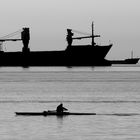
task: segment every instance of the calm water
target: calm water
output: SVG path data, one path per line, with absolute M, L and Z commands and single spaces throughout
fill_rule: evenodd
M 131 67 L 133 66 L 117 67 L 81 68 L 73 68 L 71 69 L 55 67 L 45 68 L 31 68 L 27 69 L 17 68 L 0 68 L 0 140 L 71 140 L 140 140 L 140 66 Z M 58 117 L 54 116 L 42 117 L 44 116 L 36 117 L 19 117 L 15 116 L 14 112 L 19 111 L 35 111 L 54 110 L 60 102 L 63 102 L 65 107 L 69 109 L 72 112 L 95 112 L 98 114 L 94 116 L 74 116 Z

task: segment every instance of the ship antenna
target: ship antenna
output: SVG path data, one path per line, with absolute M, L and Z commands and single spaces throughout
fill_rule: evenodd
M 133 51 L 131 51 L 131 58 L 133 58 Z
M 94 25 L 92 21 L 92 46 L 94 46 Z

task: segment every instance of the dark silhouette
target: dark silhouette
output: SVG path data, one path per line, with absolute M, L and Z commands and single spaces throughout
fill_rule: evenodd
M 87 36 L 79 37 L 74 37 L 73 38 L 74 34 L 71 29 L 67 29 L 67 36 L 66 38 L 68 45 L 66 49 L 61 51 L 30 51 L 29 44 L 30 39 L 30 35 L 29 28 L 23 28 L 21 32 L 21 39 L 0 39 L 0 42 L 9 41 L 22 41 L 23 45 L 22 51 L 20 52 L 4 52 L 1 48 L 0 51 L 0 66 L 21 66 L 25 67 L 34 66 L 64 66 L 68 67 L 79 66 L 110 66 L 111 62 L 105 59 L 105 57 L 113 45 L 111 44 L 105 46 L 101 46 L 96 44 L 94 38 L 99 37 L 101 36 L 97 35 L 94 35 L 93 22 L 92 24 L 92 31 L 91 35 Z M 79 40 L 86 38 L 91 38 L 92 40 L 91 44 L 87 45 L 72 45 L 73 41 L 78 39 Z
M 70 46 L 72 45 L 73 38 L 71 37 L 75 34 L 73 32 L 72 34 L 72 29 L 67 29 L 67 37 L 66 39 L 69 47 Z
M 58 113 L 55 111 L 44 111 L 42 112 L 15 112 L 16 115 L 27 116 L 60 116 L 73 115 L 98 115 L 95 113 L 87 113 L 73 112 L 68 112 Z
M 134 59 L 133 54 L 133 50 L 131 53 L 131 58 L 129 58 L 122 60 L 111 60 L 109 61 L 113 64 L 137 64 L 140 58 L 136 57 Z
M 119 60 L 110 60 L 111 64 L 137 64 L 140 58 L 127 58 L 129 59 Z
M 23 31 L 21 33 L 21 38 L 23 43 L 23 47 L 22 52 L 24 53 L 28 53 L 30 51 L 28 47 L 29 42 L 30 38 L 29 28 L 23 28 Z
M 58 105 L 56 109 L 57 110 L 51 110 L 40 112 L 15 112 L 16 115 L 29 116 L 60 116 L 64 117 L 62 116 L 73 115 L 96 115 L 96 113 L 88 113 L 84 112 L 86 113 L 76 112 L 69 112 L 67 111 L 68 109 L 62 106 L 64 105 L 62 103 Z
M 64 113 L 62 112 L 69 110 L 64 107 L 63 106 L 62 102 L 61 104 L 57 106 L 57 110 L 56 108 L 57 113 Z

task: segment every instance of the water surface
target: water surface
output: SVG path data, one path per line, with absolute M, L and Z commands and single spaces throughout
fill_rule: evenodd
M 140 136 L 140 67 L 139 66 L 116 66 L 111 67 L 85 68 L 69 68 L 50 67 L 46 68 L 34 67 L 28 69 L 16 68 L 0 68 L 0 111 L 1 109 L 0 118 L 0 138 L 3 140 L 44 140 L 48 139 L 55 140 L 92 140 L 90 139 L 99 140 L 120 140 L 133 139 L 138 140 Z M 35 111 L 54 110 L 60 102 L 63 102 L 65 107 L 69 109 L 72 112 L 94 112 L 98 114 L 94 116 L 69 116 L 61 117 L 51 116 L 45 117 L 41 116 L 35 117 L 17 117 L 14 112 L 21 111 Z

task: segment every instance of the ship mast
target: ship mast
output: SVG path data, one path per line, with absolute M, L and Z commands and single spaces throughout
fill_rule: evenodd
M 67 41 L 69 46 L 73 45 L 72 44 L 72 41 L 76 39 L 80 39 L 78 40 L 88 38 L 92 38 L 91 46 L 95 46 L 96 44 L 94 40 L 95 37 L 100 37 L 100 35 L 94 35 L 94 25 L 92 21 L 92 34 L 90 36 L 76 37 L 71 37 L 75 34 L 73 32 L 72 34 L 72 29 L 67 29 L 67 34 L 68 32 L 67 37 Z M 76 30 L 76 32 L 77 32 L 77 31 Z M 79 31 L 78 30 L 78 32 L 79 32 Z
M 133 59 L 133 51 L 131 51 L 131 59 Z
M 92 45 L 93 47 L 95 43 L 94 40 L 94 26 L 92 21 Z

